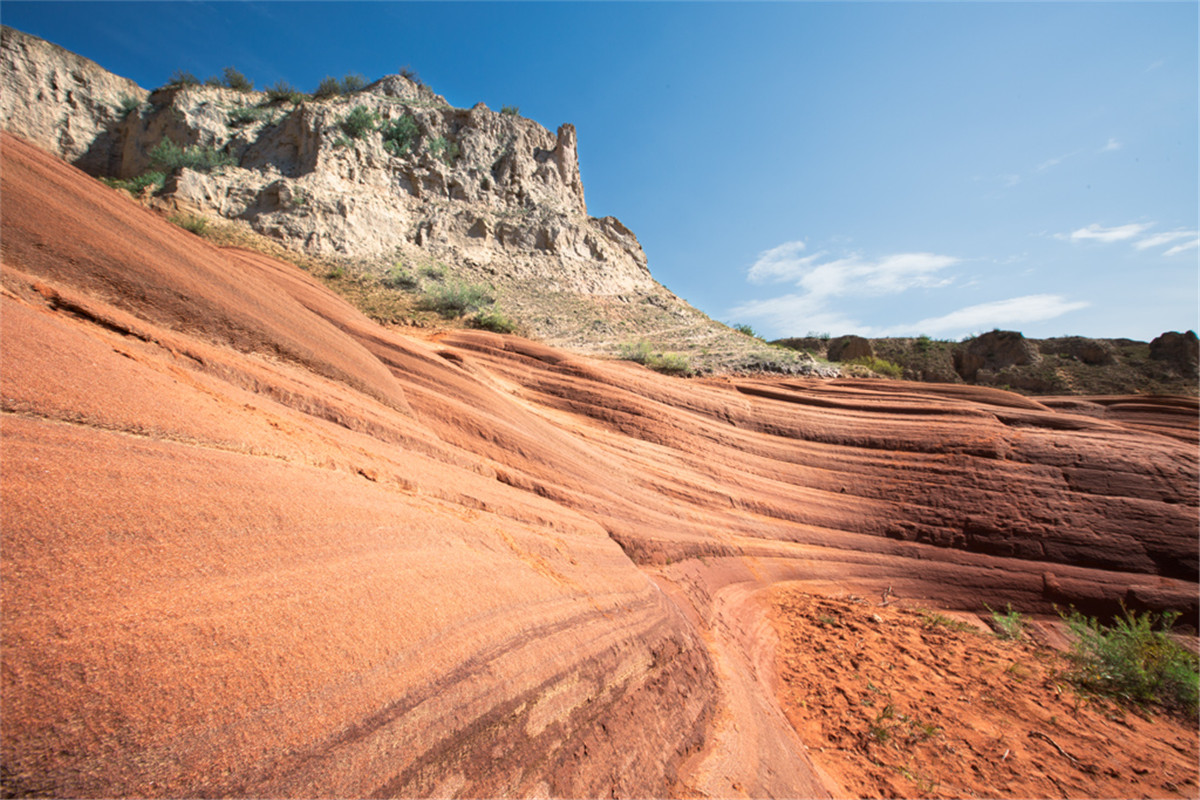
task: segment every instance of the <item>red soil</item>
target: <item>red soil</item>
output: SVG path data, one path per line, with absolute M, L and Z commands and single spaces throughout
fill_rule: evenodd
M 674 380 L 632 365 L 577 357 L 514 337 L 458 330 L 425 342 L 373 324 L 298 269 L 250 252 L 213 247 L 12 136 L 0 140 L 3 368 L 0 372 L 3 515 L 1 760 L 5 793 L 72 795 L 722 795 L 819 795 L 842 789 L 818 776 L 774 698 L 774 637 L 760 589 L 782 581 L 868 593 L 885 587 L 938 608 L 978 609 L 983 601 L 1046 614 L 1056 602 L 1103 612 L 1119 604 L 1197 612 L 1197 409 L 1194 399 L 1098 400 L 1081 411 L 992 390 L 876 381 Z

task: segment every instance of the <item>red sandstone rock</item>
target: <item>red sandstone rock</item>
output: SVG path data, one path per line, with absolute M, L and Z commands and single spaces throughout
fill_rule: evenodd
M 457 330 L 424 342 L 375 325 L 299 270 L 254 253 L 213 247 L 14 137 L 2 136 L 3 404 L 3 749 L 5 791 L 67 795 L 601 795 L 729 794 L 813 796 L 825 793 L 756 667 L 771 663 L 769 626 L 759 590 L 782 581 L 893 592 L 950 608 L 977 609 L 985 602 L 1044 613 L 1066 602 L 1102 612 L 1123 600 L 1197 613 L 1197 405 L 1187 398 L 1098 398 L 1040 402 L 993 389 L 862 380 L 668 379 L 634 364 L 582 358 L 515 337 Z

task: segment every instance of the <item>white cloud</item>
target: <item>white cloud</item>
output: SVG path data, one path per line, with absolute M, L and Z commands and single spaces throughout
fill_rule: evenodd
M 1123 144 L 1114 138 L 1109 138 L 1107 143 L 1096 152 L 1101 153 L 1120 150 Z
M 1195 239 L 1191 241 L 1168 249 L 1164 254 L 1166 256 L 1172 256 L 1200 246 L 1200 239 Z
M 1127 240 L 1136 237 L 1153 225 L 1153 223 L 1135 223 L 1107 228 L 1095 223 L 1074 231 L 1068 236 L 1061 235 L 1057 238 L 1068 238 L 1072 241 L 1094 240 L 1104 243 L 1109 243 Z
M 1048 159 L 1035 167 L 1035 172 L 1041 172 L 1051 168 L 1074 156 L 1079 154 L 1079 149 L 1066 154 Z
M 803 274 L 810 262 L 822 254 L 816 254 L 802 258 L 799 254 L 806 249 L 806 243 L 800 240 L 785 243 L 760 253 L 756 261 L 748 270 L 748 279 L 753 283 L 790 280 Z
M 1166 62 L 1164 59 L 1160 59 L 1153 62 L 1143 71 L 1147 73 L 1160 68 L 1164 66 Z
M 1174 231 L 1159 233 L 1149 236 L 1134 243 L 1135 248 L 1141 250 L 1162 246 L 1179 239 L 1198 236 L 1197 231 L 1193 230 L 1178 230 Z
M 942 316 L 924 319 L 913 324 L 894 327 L 884 334 L 910 332 L 916 329 L 927 333 L 968 332 L 1046 320 L 1086 307 L 1089 303 L 1081 301 L 1069 301 L 1059 295 L 1037 294 L 986 303 L 966 307 Z

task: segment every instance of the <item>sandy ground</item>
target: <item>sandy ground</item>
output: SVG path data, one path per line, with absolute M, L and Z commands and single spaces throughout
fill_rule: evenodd
M 1068 665 L 1061 652 L 1046 643 L 1060 640 L 1053 628 L 1035 624 L 1020 641 L 1003 640 L 984 628 L 978 617 L 937 612 L 900 602 L 883 605 L 881 597 L 813 594 L 785 584 L 772 588 L 771 597 L 780 644 L 777 654 L 778 696 L 813 761 L 839 797 L 1196 797 L 1198 793 L 1198 734 L 1195 720 L 1129 708 L 1078 694 L 1063 675 Z

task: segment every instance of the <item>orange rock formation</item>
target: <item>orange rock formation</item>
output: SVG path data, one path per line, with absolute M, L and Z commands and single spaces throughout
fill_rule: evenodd
M 1040 402 L 992 389 L 871 381 L 665 378 L 634 364 L 581 358 L 518 338 L 461 330 L 424 340 L 377 326 L 296 268 L 244 250 L 215 248 L 15 137 L 2 141 L 3 545 L 3 780 L 6 792 L 88 796 L 315 795 L 822 795 L 827 793 L 774 699 L 770 624 L 764 590 L 782 581 L 893 592 L 948 608 L 977 609 L 985 601 L 1046 613 L 1057 602 L 1103 612 L 1123 600 L 1137 607 L 1197 609 L 1197 405 L 1185 398 L 1075 398 Z

